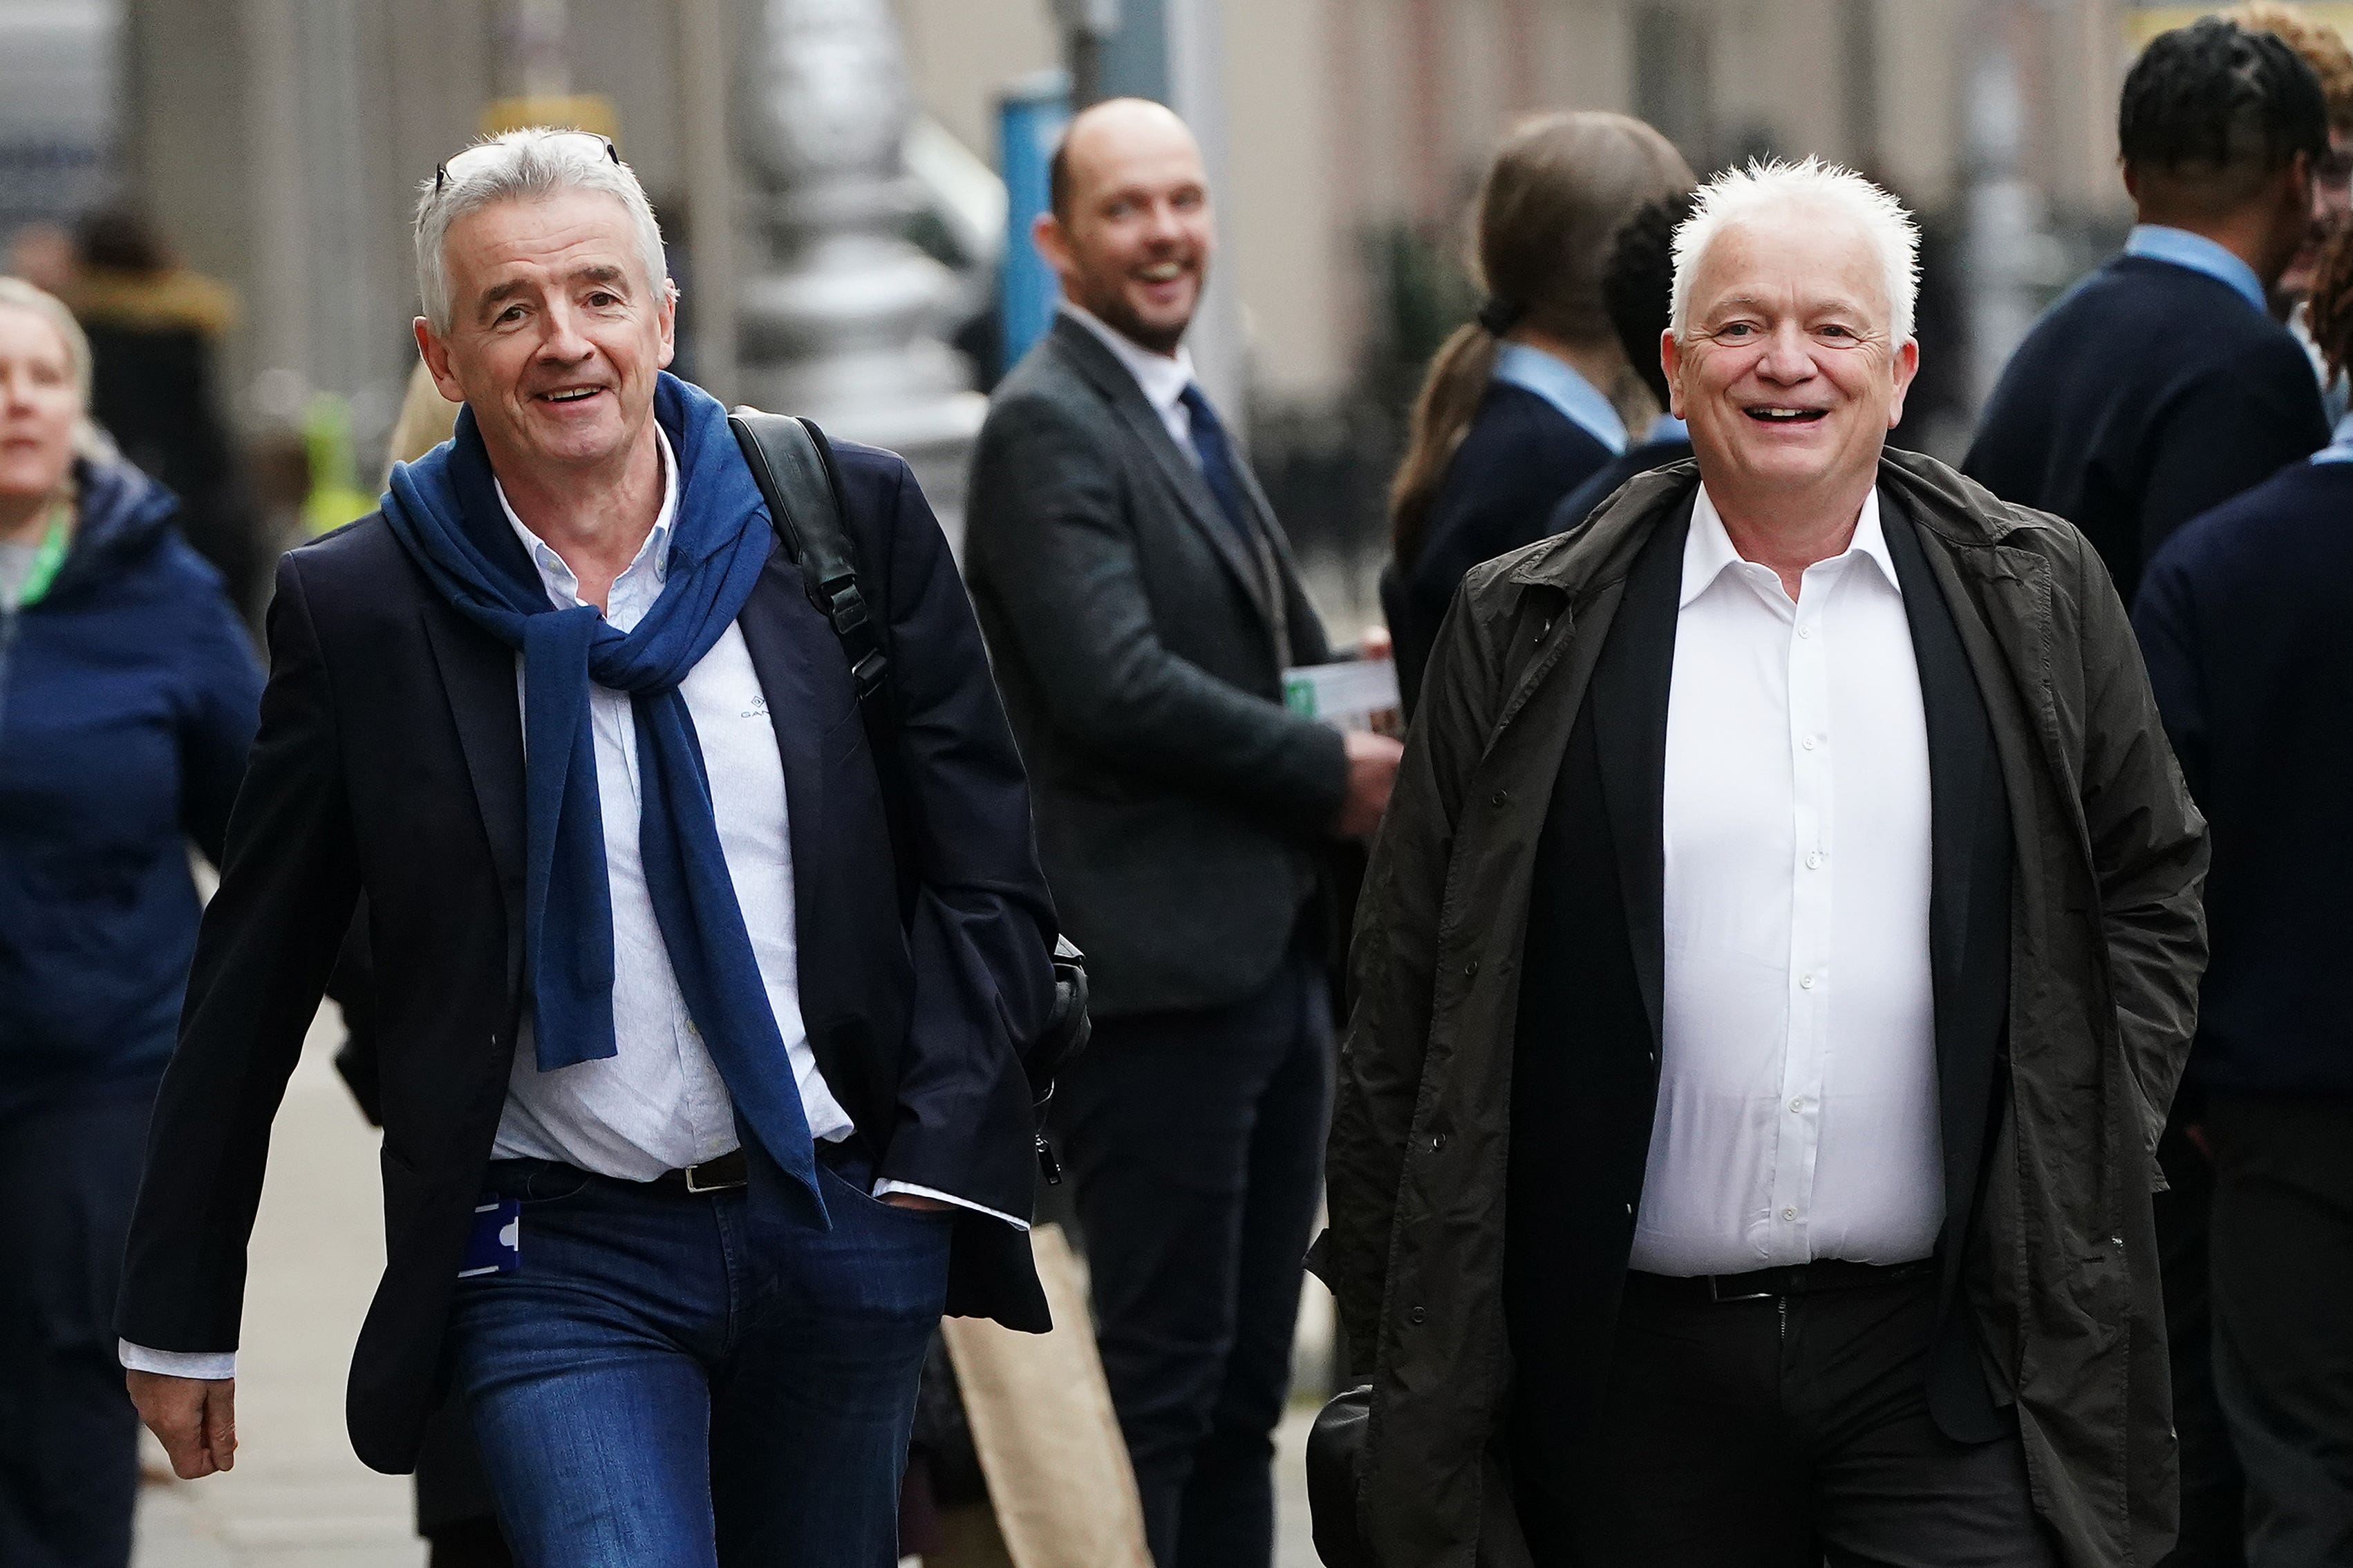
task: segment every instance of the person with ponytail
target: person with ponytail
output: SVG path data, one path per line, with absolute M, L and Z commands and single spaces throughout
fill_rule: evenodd
M 1617 342 L 1603 297 L 1602 279 L 1615 234 L 1644 205 L 1691 189 L 1694 176 L 1672 145 L 1651 126 L 1619 114 L 1584 111 L 1549 114 L 1525 121 L 1505 136 L 1477 194 L 1468 266 L 1488 297 L 1473 321 L 1454 331 L 1435 356 L 1413 411 L 1407 450 L 1390 487 L 1393 556 L 1382 577 L 1382 605 L 1394 637 L 1401 691 L 1410 711 L 1437 629 L 1463 572 L 1477 563 L 1542 536 L 1558 501 L 1627 448 L 1629 431 L 1645 429 L 1660 410 Z

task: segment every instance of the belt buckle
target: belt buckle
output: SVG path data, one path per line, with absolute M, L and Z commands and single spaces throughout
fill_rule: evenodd
M 684 1167 L 682 1171 L 686 1190 L 692 1196 L 733 1190 L 744 1186 L 747 1184 L 741 1178 L 711 1181 L 707 1185 L 698 1180 L 698 1173 L 718 1163 L 714 1161 Z
M 1725 1303 L 1773 1299 L 1782 1293 L 1768 1289 L 1753 1289 L 1736 1294 L 1724 1294 L 1720 1283 L 1721 1276 L 1708 1276 L 1708 1283 L 1712 1302 Z

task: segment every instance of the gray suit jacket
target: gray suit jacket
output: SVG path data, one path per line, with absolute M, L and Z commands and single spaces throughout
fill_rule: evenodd
M 1301 588 L 1284 537 L 1247 465 L 1236 460 L 1261 536 L 1254 552 L 1228 526 L 1191 457 L 1176 445 L 1125 367 L 1078 321 L 1062 317 L 998 388 L 979 439 L 967 509 L 966 576 L 1031 782 L 1042 858 L 1064 929 L 1087 952 L 1096 1016 L 1216 1006 L 1243 998 L 1271 979 L 1319 881 L 1325 835 L 1345 793 L 1346 762 L 1338 734 L 1282 706 L 1280 669 L 1330 658 L 1322 625 Z

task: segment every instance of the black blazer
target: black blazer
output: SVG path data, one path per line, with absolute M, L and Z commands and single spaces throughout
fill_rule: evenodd
M 2185 522 L 2327 444 L 2328 429 L 2314 367 L 2294 337 L 2222 281 L 2188 268 L 2147 258 L 2121 255 L 2076 286 L 2048 310 L 2012 355 L 1983 414 L 1963 470 L 2008 501 L 2058 514 L 2077 525 L 2099 552 L 2125 603 L 2131 604 L 2143 568 L 2164 540 Z
M 1536 1540 L 1567 1507 L 1545 1480 L 1568 1472 L 1603 1394 L 1637 1205 L 1655 1113 L 1664 963 L 1662 815 L 1667 717 L 1683 549 L 1692 506 L 1662 521 L 1637 560 L 1570 738 L 1536 857 L 1513 1074 L 1504 1298 L 1516 1373 L 1512 1428 L 1522 1520 Z M 1977 676 L 1911 522 L 1883 490 L 1882 515 L 1912 631 L 1924 701 L 1931 777 L 1932 887 L 1929 931 L 1947 1216 L 1941 1249 L 1943 1296 L 1929 1373 L 1931 1410 L 1948 1436 L 1977 1442 L 2000 1433 L 1962 1288 L 1984 1157 L 1995 1129 L 2009 990 L 2010 818 Z M 1590 1043 L 1572 1055 L 1559 1047 L 1568 1038 Z
M 1271 979 L 1321 881 L 1326 835 L 1345 794 L 1347 767 L 1338 733 L 1282 706 L 1281 669 L 1330 659 L 1324 626 L 1302 588 L 1283 533 L 1245 462 L 1236 461 L 1254 524 L 1254 550 L 1225 520 L 1193 460 L 1178 447 L 1127 369 L 1084 325 L 1063 316 L 998 387 L 976 448 L 966 517 L 965 566 L 970 587 L 1032 782 L 1044 864 L 1065 928 L 1089 956 L 1092 1012 L 1099 1017 L 1224 1005 L 1248 995 Z
M 1384 612 L 1394 639 L 1400 687 L 1409 712 L 1441 622 L 1465 572 L 1477 563 L 1547 536 L 1555 506 L 1612 460 L 1609 448 L 1538 395 L 1510 382 L 1491 383 L 1471 426 L 1449 464 L 1426 521 L 1420 545 L 1411 563 L 1391 562 L 1384 572 L 1380 588 Z
M 161 1351 L 224 1352 L 237 1346 L 248 1244 L 274 1112 L 361 893 L 366 894 L 377 1053 L 387 1266 L 354 1352 L 346 1413 L 356 1453 L 375 1468 L 406 1470 L 435 1405 L 447 1307 L 501 1110 L 520 1019 L 524 773 L 513 653 L 447 605 L 377 515 L 286 556 L 269 619 L 272 660 L 259 736 L 231 819 L 221 886 L 203 921 L 177 1048 L 157 1103 L 118 1314 L 122 1337 Z M 1025 783 L 946 545 L 907 467 L 892 454 L 840 443 L 834 447 L 848 522 L 888 629 L 919 889 L 903 924 L 881 789 L 839 641 L 806 595 L 799 569 L 777 553 L 738 618 L 773 719 L 790 806 L 803 1015 L 826 1083 L 877 1152 L 880 1173 L 1026 1215 L 1033 1189 L 1030 1101 L 1017 1047 L 1035 1036 L 1051 1003 L 1051 909 L 1034 856 Z M 1023 1236 L 1000 1221 L 965 1212 L 955 1222 L 949 1310 L 1043 1331 L 1048 1317 Z

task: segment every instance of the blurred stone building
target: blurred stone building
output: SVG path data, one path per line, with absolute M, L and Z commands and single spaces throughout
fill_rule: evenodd
M 1121 49 L 1149 34 L 1179 107 L 1205 114 L 1221 203 L 1223 324 L 1203 357 L 1222 395 L 1246 400 L 1252 437 L 1297 532 L 1338 542 L 1377 528 L 1381 471 L 1423 356 L 1472 304 L 1458 262 L 1463 206 L 1489 145 L 1516 115 L 1557 106 L 1615 109 L 1649 118 L 1704 170 L 1759 153 L 1820 153 L 1861 166 L 1898 190 L 1929 223 L 1930 417 L 1909 438 L 1949 448 L 1990 371 L 2034 309 L 2119 237 L 2126 216 L 2112 145 L 2115 92 L 2138 40 L 2199 9 L 2104 0 L 1120 0 Z M 0 106 L 12 100 L 9 17 L 35 12 L 103 17 L 114 56 L 111 164 L 120 189 L 159 217 L 192 264 L 233 284 L 248 304 L 227 368 L 248 418 L 269 404 L 255 389 L 327 388 L 352 399 L 363 451 L 390 418 L 409 359 L 411 193 L 501 98 L 552 89 L 595 96 L 664 213 L 688 291 L 691 367 L 725 395 L 743 385 L 731 304 L 763 263 L 744 185 L 737 29 L 751 0 L 0 0 Z M 951 334 L 989 299 L 991 192 L 997 96 L 1063 58 L 1057 0 L 765 0 L 830 26 L 855 12 L 895 16 L 925 156 L 911 223 L 959 278 L 934 325 Z M 0 113 L 0 195 L 12 134 Z

